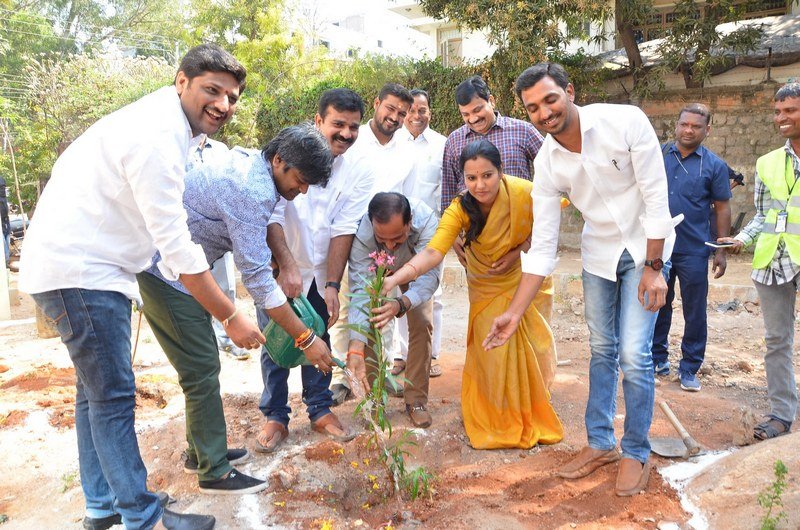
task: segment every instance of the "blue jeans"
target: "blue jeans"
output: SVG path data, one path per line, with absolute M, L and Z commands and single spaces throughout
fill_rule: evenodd
M 589 374 L 590 386 L 585 418 L 589 447 L 608 451 L 616 446 L 613 423 L 616 412 L 617 384 L 619 368 L 623 374 L 623 390 L 626 413 L 621 448 L 624 457 L 646 462 L 650 453 L 648 434 L 652 419 L 654 403 L 654 377 L 651 346 L 656 313 L 645 310 L 638 300 L 638 288 L 643 269 L 637 268 L 626 249 L 618 262 L 615 282 L 589 273 L 584 270 L 582 274 L 586 320 L 589 328 L 591 357 Z
M 258 407 L 267 419 L 279 422 L 288 427 L 291 409 L 288 405 L 288 385 L 289 369 L 282 368 L 274 363 L 267 352 L 262 346 L 261 355 L 262 378 L 264 383 L 264 388 Z M 333 403 L 332 394 L 329 388 L 331 380 L 331 372 L 324 374 L 312 366 L 302 364 L 301 369 L 302 387 L 302 399 L 307 408 L 309 418 L 313 422 L 329 413 Z M 307 294 L 307 298 L 316 311 L 323 319 L 327 323 L 329 317 L 324 299 L 318 293 L 315 281 L 313 281 Z M 258 325 L 263 329 L 269 321 L 269 317 L 263 308 L 256 307 Z M 330 348 L 330 338 L 327 332 L 322 338 Z
M 654 363 L 666 362 L 668 358 L 668 342 L 673 312 L 672 306 L 675 296 L 676 277 L 679 281 L 680 285 L 685 326 L 681 344 L 681 352 L 680 371 L 696 374 L 703 363 L 707 340 L 707 312 L 706 308 L 708 291 L 708 257 L 682 254 L 673 254 L 671 258 L 671 269 L 667 279 L 668 289 L 666 304 L 659 311 L 654 331 L 652 351 Z
M 127 529 L 150 529 L 161 519 L 162 511 L 157 496 L 146 489 L 147 473 L 140 454 L 134 426 L 135 385 L 131 362 L 131 301 L 119 292 L 70 288 L 34 294 L 33 298 L 47 316 L 56 321 L 59 333 L 75 367 L 77 392 L 75 412 L 81 482 L 86 502 L 86 516 L 100 518 L 119 513 Z

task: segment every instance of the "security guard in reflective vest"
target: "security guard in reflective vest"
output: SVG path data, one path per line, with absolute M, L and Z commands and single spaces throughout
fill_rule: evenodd
M 752 278 L 759 296 L 766 333 L 765 366 L 771 410 L 766 419 L 754 428 L 754 437 L 761 440 L 787 434 L 796 415 L 798 400 L 792 359 L 793 349 L 796 295 L 800 282 L 800 166 L 800 83 L 785 84 L 774 97 L 774 121 L 782 137 L 787 139 L 785 145 L 759 158 L 756 164 L 755 187 L 756 217 L 734 238 L 721 238 L 717 241 L 731 243 L 730 252 L 737 253 L 758 238 L 754 253 Z

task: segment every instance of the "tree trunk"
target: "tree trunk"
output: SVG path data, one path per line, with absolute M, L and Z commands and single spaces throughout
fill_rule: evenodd
M 635 37 L 633 25 L 626 19 L 622 5 L 625 0 L 615 0 L 615 24 L 621 41 L 625 50 L 628 60 L 630 70 L 633 77 L 634 87 L 637 84 L 641 76 L 641 69 L 643 65 L 643 61 Z

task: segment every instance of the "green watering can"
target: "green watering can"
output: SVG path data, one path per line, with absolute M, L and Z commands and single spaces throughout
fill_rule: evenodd
M 278 366 L 289 369 L 297 366 L 310 364 L 302 350 L 294 346 L 294 339 L 281 327 L 271 319 L 262 332 L 266 339 L 265 348 L 270 357 Z M 326 331 L 325 323 L 302 293 L 299 297 L 288 300 L 290 306 L 301 321 L 313 330 L 320 340 Z M 344 370 L 346 364 L 334 357 L 333 362 Z

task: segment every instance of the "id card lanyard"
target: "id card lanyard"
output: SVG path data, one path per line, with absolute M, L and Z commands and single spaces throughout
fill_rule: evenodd
M 796 172 L 792 171 L 795 177 L 792 186 L 787 185 L 789 193 L 788 194 L 786 203 L 781 211 L 777 213 L 775 229 L 775 233 L 782 233 L 786 232 L 788 215 L 787 208 L 788 203 L 792 195 L 793 190 L 797 183 L 798 179 L 798 175 Z M 786 163 L 789 164 L 791 159 L 787 155 L 786 159 Z

